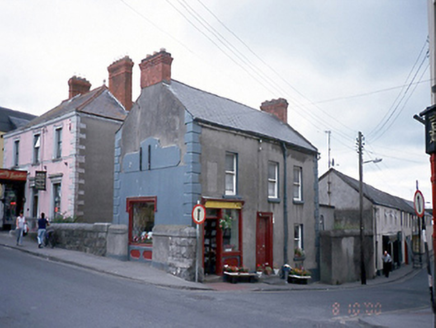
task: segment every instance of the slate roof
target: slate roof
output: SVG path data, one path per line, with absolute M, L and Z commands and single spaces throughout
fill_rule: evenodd
M 123 121 L 128 113 L 123 108 L 123 107 L 109 91 L 107 87 L 103 85 L 101 87 L 94 89 L 87 93 L 82 95 L 80 94 L 70 99 L 64 101 L 53 109 L 34 119 L 24 126 L 20 128 L 21 130 L 50 121 L 53 119 L 57 118 L 74 111 L 91 114 L 92 115 Z
M 0 132 L 8 132 L 18 128 L 19 127 L 24 125 L 36 117 L 35 115 L 30 114 L 12 110 L 4 107 L 0 107 Z
M 283 122 L 274 115 L 247 106 L 236 102 L 189 86 L 175 80 L 171 80 L 171 84 L 165 84 L 168 88 L 179 100 L 185 108 L 195 119 L 228 128 L 285 142 L 306 150 L 313 152 L 317 152 L 316 148 L 300 134 L 289 125 Z
M 373 204 L 401 210 L 405 212 L 416 214 L 413 206 L 413 202 L 408 201 L 399 197 L 392 195 L 377 189 L 363 182 L 363 193 L 364 197 L 371 201 Z M 332 168 L 322 176 L 320 180 L 329 174 L 333 173 L 335 174 L 351 187 L 359 193 L 359 181 L 344 174 Z

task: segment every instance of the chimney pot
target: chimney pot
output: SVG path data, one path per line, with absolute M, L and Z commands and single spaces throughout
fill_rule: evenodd
M 173 60 L 170 53 L 166 52 L 166 50 L 162 48 L 160 52 L 156 53 L 156 51 L 152 56 L 148 55 L 145 59 L 143 59 L 139 65 L 141 72 L 141 89 L 164 81 L 165 82 L 170 83 L 171 79 L 171 64 Z
M 126 56 L 114 62 L 108 67 L 109 77 L 109 90 L 118 100 L 124 107 L 128 112 L 132 106 L 132 69 L 134 64 L 132 60 L 127 56 Z
M 75 76 L 71 77 L 68 81 L 69 89 L 69 98 L 67 99 L 70 99 L 80 94 L 85 94 L 90 91 L 91 86 L 90 82 L 83 78 L 78 77 L 74 75 Z
M 275 99 L 268 101 L 263 102 L 260 107 L 261 110 L 269 113 L 274 115 L 279 118 L 279 119 L 285 123 L 287 123 L 287 112 L 288 104 L 287 100 L 283 98 L 278 98 L 280 99 Z

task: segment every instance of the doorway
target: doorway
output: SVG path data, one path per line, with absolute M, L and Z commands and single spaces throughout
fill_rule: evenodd
M 271 266 L 273 261 L 273 232 L 272 228 L 273 224 L 272 219 L 273 215 L 271 214 L 273 213 L 259 212 L 257 213 L 256 232 L 256 265 L 263 265 L 267 263 Z

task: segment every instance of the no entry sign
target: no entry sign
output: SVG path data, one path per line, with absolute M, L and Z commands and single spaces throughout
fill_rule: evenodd
M 422 195 L 421 191 L 418 190 L 415 192 L 414 199 L 414 205 L 415 211 L 418 217 L 423 217 L 425 212 L 425 204 L 423 194 Z
M 199 205 L 194 206 L 193 210 L 192 211 L 192 218 L 195 224 L 200 224 L 204 223 L 206 216 L 206 210 L 204 206 L 199 204 Z

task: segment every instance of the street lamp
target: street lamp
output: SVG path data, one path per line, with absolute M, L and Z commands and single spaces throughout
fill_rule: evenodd
M 361 278 L 361 283 L 362 285 L 366 284 L 366 273 L 364 255 L 364 231 L 363 208 L 363 164 L 370 163 L 370 162 L 377 163 L 382 162 L 382 159 L 378 159 L 363 161 L 363 135 L 359 130 L 358 137 L 358 142 L 359 164 L 359 203 L 360 233 L 360 256 Z

